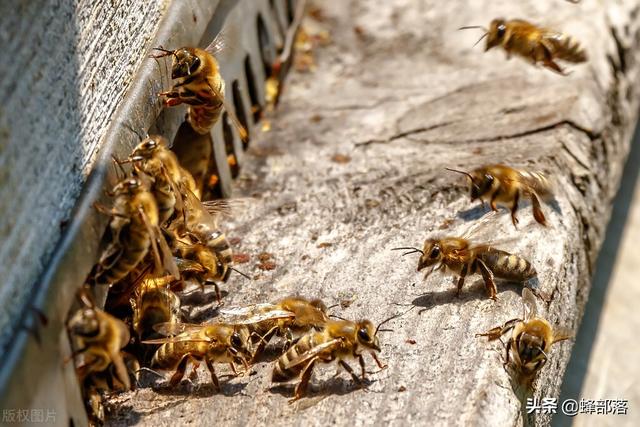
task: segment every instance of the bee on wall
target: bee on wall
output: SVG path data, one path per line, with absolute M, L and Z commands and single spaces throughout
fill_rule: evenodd
M 172 276 L 157 277 L 146 276 L 136 288 L 134 298 L 130 299 L 133 312 L 133 329 L 141 340 L 155 338 L 155 333 L 153 327 L 158 324 L 167 323 L 178 323 L 180 320 L 180 300 L 176 294 L 170 289 L 170 285 L 174 280 Z
M 214 367 L 214 363 L 228 363 L 233 371 L 237 376 L 235 364 L 240 363 L 248 370 L 248 361 L 251 357 L 251 350 L 249 342 L 249 333 L 246 327 L 236 325 L 214 324 L 203 325 L 180 323 L 168 323 L 155 326 L 156 331 L 168 337 L 164 338 L 143 341 L 143 344 L 161 344 L 152 359 L 151 366 L 162 370 L 175 371 L 170 380 L 170 385 L 174 386 L 178 384 L 186 372 L 187 364 L 190 360 L 195 363 L 204 360 L 210 372 L 213 385 L 220 391 L 219 382 Z
M 221 317 L 226 323 L 246 325 L 255 341 L 254 359 L 261 354 L 264 348 L 274 335 L 285 338 L 285 350 L 289 349 L 294 340 L 313 329 L 321 329 L 328 320 L 326 306 L 319 300 L 309 300 L 298 297 L 288 297 L 274 303 L 257 304 L 241 307 L 224 308 L 220 310 Z
M 471 239 L 477 228 L 472 227 L 460 237 L 452 236 L 434 237 L 426 239 L 423 249 L 408 247 L 395 248 L 392 250 L 408 250 L 403 255 L 417 253 L 421 254 L 418 264 L 417 271 L 421 271 L 427 267 L 431 267 L 430 273 L 436 270 L 442 270 L 453 273 L 458 278 L 453 280 L 457 287 L 457 295 L 460 294 L 466 278 L 468 274 L 480 274 L 483 278 L 488 297 L 497 301 L 497 287 L 495 283 L 496 278 L 519 282 L 525 282 L 537 276 L 536 270 L 529 261 L 520 256 L 495 248 L 492 244 L 474 243 Z
M 368 351 L 381 370 L 387 367 L 379 361 L 375 353 L 381 351 L 377 334 L 383 324 L 397 317 L 397 315 L 382 322 L 376 327 L 368 320 L 356 321 L 328 319 L 321 331 L 312 331 L 306 334 L 275 362 L 272 377 L 272 383 L 286 383 L 298 380 L 294 392 L 294 396 L 288 403 L 292 403 L 304 396 L 314 368 L 316 363 L 330 363 L 335 361 L 348 372 L 356 383 L 362 385 L 366 382 L 364 352 Z M 346 361 L 350 359 L 357 359 L 361 369 L 360 378 Z
M 172 57 L 171 77 L 174 81 L 173 87 L 168 91 L 160 93 L 165 106 L 188 105 L 187 121 L 195 132 L 202 134 L 208 134 L 219 119 L 224 107 L 237 130 L 242 140 L 246 141 L 248 137 L 247 131 L 237 118 L 232 107 L 230 107 L 225 99 L 225 83 L 220 73 L 218 62 L 215 56 L 225 48 L 224 37 L 216 37 L 210 45 L 204 49 L 189 47 L 184 47 L 173 50 L 169 50 L 162 48 L 154 48 L 159 54 L 151 56 L 155 58 Z
M 529 289 L 525 288 L 522 293 L 522 298 L 524 310 L 523 318 L 511 319 L 501 326 L 495 327 L 484 333 L 476 334 L 476 336 L 486 336 L 490 342 L 499 339 L 504 335 L 510 333 L 510 336 L 505 346 L 506 354 L 504 363 L 511 366 L 520 384 L 529 386 L 535 378 L 536 374 L 540 371 L 547 361 L 553 344 L 571 338 L 571 333 L 567 328 L 552 326 L 547 320 L 537 315 L 537 311 L 535 297 Z
M 493 20 L 488 29 L 478 26 L 464 26 L 459 29 L 481 28 L 486 32 L 478 41 L 486 37 L 485 52 L 499 45 L 505 50 L 508 60 L 513 53 L 529 61 L 534 65 L 539 63 L 548 68 L 560 74 L 567 75 L 556 61 L 561 60 L 573 63 L 582 63 L 588 60 L 587 54 L 577 41 L 562 33 L 557 31 L 537 26 L 524 20 L 517 19 L 509 20 L 499 18 Z
M 159 227 L 159 214 L 157 205 L 148 185 L 142 180 L 138 178 L 125 178 L 114 187 L 110 194 L 115 199 L 113 208 L 109 209 L 101 205 L 95 207 L 101 212 L 112 217 L 110 224 L 112 241 L 100 258 L 94 281 L 98 284 L 111 284 L 116 283 L 129 274 L 145 257 L 150 249 L 152 254 L 157 272 L 169 271 L 174 277 L 179 277 L 179 273 L 172 256 L 171 251 L 162 234 Z
M 484 205 L 485 200 L 489 202 L 491 209 L 497 211 L 497 204 L 505 205 L 510 209 L 512 221 L 515 227 L 518 222 L 516 215 L 518 204 L 523 198 L 527 198 L 531 201 L 534 219 L 539 223 L 546 226 L 546 219 L 541 207 L 540 198 L 546 201 L 553 199 L 552 185 L 544 174 L 525 170 L 512 168 L 506 165 L 496 164 L 481 167 L 469 172 L 446 168 L 447 170 L 465 175 L 470 179 L 470 193 L 472 202 L 479 198 Z

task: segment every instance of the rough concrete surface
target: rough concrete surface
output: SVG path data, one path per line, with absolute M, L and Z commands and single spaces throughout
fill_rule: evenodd
M 522 425 L 521 406 L 511 389 L 496 346 L 473 335 L 521 314 L 520 285 L 499 285 L 498 303 L 487 299 L 479 277 L 469 279 L 461 297 L 457 300 L 451 278 L 435 273 L 425 279 L 415 271 L 417 259 L 390 251 L 396 246 L 421 245 L 425 238 L 436 233 L 459 234 L 483 213 L 470 203 L 462 178 L 444 171 L 444 167 L 471 168 L 496 161 L 546 171 L 556 183 L 556 205 L 544 207 L 550 224 L 548 229 L 534 224 L 528 204 L 519 212 L 520 226 L 515 230 L 504 212 L 482 230 L 481 238 L 511 239 L 504 248 L 527 257 L 538 270 L 541 290 L 553 296 L 550 305 L 538 307 L 552 323 L 577 328 L 588 292 L 593 262 L 599 250 L 636 118 L 637 86 L 638 7 L 633 1 L 609 3 L 584 0 L 580 5 L 557 1 L 490 2 L 397 0 L 381 2 L 332 0 L 321 3 L 334 42 L 318 51 L 317 72 L 291 75 L 270 130 L 254 140 L 235 190 L 237 195 L 254 197 L 250 207 L 228 224 L 229 236 L 242 239 L 235 250 L 250 255 L 250 261 L 237 267 L 255 278 L 249 282 L 236 275 L 227 285 L 226 305 L 271 301 L 290 294 L 321 298 L 329 305 L 353 298 L 351 306 L 332 310 L 347 318 L 369 318 L 376 323 L 413 305 L 419 308 L 388 324 L 395 332 L 381 334 L 382 357 L 390 366 L 381 372 L 368 360 L 372 383 L 366 391 L 357 389 L 345 373 L 333 378 L 335 367 L 317 366 L 310 396 L 291 406 L 281 389 L 270 390 L 271 363 L 268 359 L 252 367 L 255 375 L 229 379 L 217 395 L 202 368 L 196 388 L 184 381 L 178 389 L 144 388 L 116 397 L 110 403 L 112 424 L 171 425 L 186 423 L 194 425 L 410 425 Z M 500 15 L 559 25 L 587 46 L 590 63 L 570 67 L 571 74 L 566 78 L 515 59 L 507 62 L 502 52 L 472 48 L 480 33 L 455 31 L 462 25 L 483 25 Z M 557 397 L 572 343 L 556 344 L 536 386 L 536 397 Z M 273 253 L 276 268 L 270 272 L 257 268 L 259 252 Z M 332 160 L 337 153 L 351 157 L 347 164 Z M 539 416 L 532 422 L 545 426 L 550 418 Z

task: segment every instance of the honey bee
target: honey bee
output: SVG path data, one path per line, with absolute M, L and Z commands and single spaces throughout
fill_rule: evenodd
M 552 345 L 557 342 L 571 338 L 571 333 L 567 328 L 559 327 L 552 327 L 548 321 L 538 316 L 534 294 L 526 287 L 522 293 L 524 312 L 523 319 L 511 319 L 503 325 L 491 329 L 484 333 L 476 334 L 476 336 L 487 336 L 489 341 L 500 339 L 504 334 L 512 332 L 505 346 L 506 354 L 504 365 L 511 364 L 521 384 L 530 385 L 538 372 L 547 362 Z
M 488 200 L 492 210 L 497 211 L 497 203 L 510 207 L 512 221 L 515 227 L 518 222 L 516 215 L 520 198 L 529 198 L 531 201 L 534 219 L 539 223 L 546 227 L 546 219 L 541 207 L 539 197 L 546 201 L 553 199 L 552 186 L 544 174 L 537 172 L 531 172 L 512 168 L 505 165 L 497 164 L 481 167 L 469 172 L 446 168 L 447 170 L 465 175 L 471 180 L 471 202 L 479 199 L 483 202 Z
M 184 47 L 173 50 L 169 50 L 162 48 L 153 48 L 161 53 L 151 57 L 158 58 L 173 56 L 171 77 L 175 82 L 171 90 L 158 94 L 164 98 L 164 106 L 174 106 L 187 103 L 188 107 L 187 121 L 194 131 L 200 134 L 208 134 L 219 119 L 224 108 L 238 131 L 242 140 L 246 141 L 248 137 L 247 131 L 235 115 L 225 100 L 225 83 L 220 73 L 218 62 L 215 57 L 225 46 L 222 38 L 218 37 L 205 49 Z
M 166 139 L 158 135 L 154 135 L 146 138 L 135 147 L 127 162 L 131 162 L 137 173 L 144 173 L 153 179 L 152 191 L 159 209 L 159 223 L 163 226 L 171 217 L 175 210 L 182 211 L 183 207 L 182 198 L 183 189 L 191 191 L 197 195 L 199 191 L 194 179 L 188 171 L 181 167 L 175 154 L 169 149 Z
M 229 363 L 233 372 L 237 375 L 235 363 L 240 362 L 248 370 L 248 361 L 251 357 L 251 352 L 249 344 L 249 333 L 246 327 L 237 325 L 215 324 L 202 325 L 179 323 L 166 323 L 155 326 L 156 331 L 169 337 L 159 339 L 142 341 L 146 344 L 162 344 L 153 357 L 151 366 L 163 370 L 175 371 L 170 380 L 170 385 L 174 386 L 178 384 L 185 374 L 187 364 L 190 360 L 197 366 L 199 361 L 204 360 L 210 372 L 212 381 L 217 390 L 221 390 L 214 367 L 214 363 Z
M 220 313 L 225 322 L 232 324 L 238 324 L 247 325 L 252 337 L 257 338 L 257 346 L 254 351 L 254 360 L 263 350 L 266 345 L 275 334 L 286 339 L 285 350 L 289 348 L 294 340 L 313 329 L 320 329 L 328 322 L 327 309 L 323 302 L 319 300 L 309 300 L 298 297 L 288 297 L 272 304 L 255 304 L 250 306 L 221 309 Z
M 102 372 L 113 366 L 115 377 L 126 391 L 131 389 L 131 382 L 122 350 L 129 342 L 130 338 L 129 330 L 125 323 L 118 319 L 99 309 L 86 296 L 81 295 L 84 306 L 74 313 L 67 324 L 68 329 L 76 344 L 72 357 L 82 356 L 82 362 L 77 368 L 78 375 L 82 384 L 89 375 Z
M 172 276 L 166 276 L 162 277 L 145 277 L 135 290 L 135 298 L 131 298 L 131 304 L 133 311 L 133 329 L 141 340 L 153 338 L 154 334 L 153 326 L 157 324 L 166 323 L 178 323 L 180 320 L 180 300 L 177 296 L 169 287 L 170 283 L 174 280 Z
M 133 270 L 146 256 L 150 248 L 152 253 L 157 272 L 163 272 L 166 268 L 175 278 L 180 276 L 173 260 L 171 252 L 159 228 L 159 217 L 157 204 L 147 185 L 138 178 L 128 178 L 119 182 L 110 193 L 115 199 L 113 208 L 109 209 L 101 205 L 96 205 L 97 210 L 112 217 L 110 225 L 112 236 L 112 241 L 101 257 L 95 277 L 95 283 L 100 284 L 112 284 L 118 282 Z
M 481 28 L 486 32 L 476 44 L 485 37 L 487 37 L 485 51 L 500 45 L 506 52 L 508 60 L 512 54 L 518 55 L 534 64 L 540 63 L 544 66 L 560 74 L 566 75 L 565 71 L 554 61 L 558 59 L 574 63 L 582 63 L 588 60 L 587 54 L 580 44 L 565 34 L 550 29 L 539 27 L 526 21 L 517 19 L 509 20 L 499 18 L 492 21 L 488 30 L 480 26 L 466 26 L 459 29 Z
M 431 267 L 429 274 L 433 271 L 442 269 L 449 271 L 459 277 L 453 281 L 457 284 L 457 296 L 461 291 L 467 275 L 477 273 L 482 275 L 489 298 L 497 301 L 497 288 L 493 277 L 512 281 L 525 282 L 537 275 L 536 271 L 529 261 L 521 257 L 496 248 L 490 244 L 475 244 L 468 238 L 475 229 L 471 229 L 461 237 L 443 237 L 429 238 L 425 241 L 423 249 L 408 247 L 395 248 L 392 250 L 409 250 L 404 255 L 415 253 L 421 254 L 418 264 L 417 271 L 421 271 L 426 267 Z
M 378 360 L 375 352 L 381 351 L 377 334 L 381 325 L 398 316 L 394 316 L 382 322 L 376 328 L 370 320 L 364 320 L 357 322 L 346 320 L 327 320 L 322 331 L 313 331 L 306 334 L 275 362 L 272 377 L 272 383 L 287 383 L 299 378 L 299 381 L 294 390 L 294 396 L 288 403 L 292 403 L 304 396 L 307 387 L 314 367 L 316 363 L 329 363 L 335 361 L 349 373 L 357 384 L 363 385 L 366 379 L 363 353 L 368 350 L 381 370 L 387 367 Z M 346 360 L 356 358 L 361 366 L 361 377 L 357 376 Z

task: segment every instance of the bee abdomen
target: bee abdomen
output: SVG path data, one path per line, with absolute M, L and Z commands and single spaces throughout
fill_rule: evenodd
M 304 336 L 293 346 L 276 361 L 272 375 L 272 382 L 287 382 L 296 378 L 304 368 L 306 364 L 301 364 L 288 368 L 287 365 L 298 358 L 313 347 L 313 334 L 308 334 Z
M 563 36 L 561 37 L 555 37 L 549 38 L 554 48 L 554 56 L 565 61 L 577 63 L 586 62 L 588 59 L 587 53 L 580 45 L 577 41 L 567 36 Z
M 500 250 L 493 249 L 479 256 L 496 277 L 509 280 L 524 281 L 537 275 L 536 271 L 529 261 L 519 256 Z

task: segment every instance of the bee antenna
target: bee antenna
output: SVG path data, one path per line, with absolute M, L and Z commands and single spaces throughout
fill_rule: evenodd
M 347 321 L 349 320 L 347 319 L 337 315 L 332 314 L 330 315 L 329 316 L 329 317 L 336 318 L 340 320 Z
M 482 26 L 474 25 L 470 26 L 463 26 L 458 28 L 458 30 L 475 29 L 481 29 L 485 31 L 486 32 L 488 32 L 486 28 Z
M 156 50 L 162 52 L 163 52 L 163 54 L 157 55 L 151 55 L 151 57 L 155 58 L 159 58 L 171 55 L 177 56 L 174 50 L 168 50 L 161 47 L 155 47 L 151 50 Z
M 420 249 L 413 247 L 399 247 L 397 248 L 393 248 L 390 250 L 408 250 L 408 252 L 403 253 L 402 256 L 408 255 L 411 254 L 418 252 L 422 254 L 424 254 L 424 252 Z
M 232 270 L 249 280 L 253 280 L 248 275 L 233 267 L 228 267 Z
M 122 126 L 129 130 L 133 133 L 142 141 L 144 138 L 141 134 L 128 123 L 123 121 L 122 123 L 121 121 Z
M 165 378 L 164 375 L 163 375 L 156 371 L 150 368 L 146 367 L 142 367 L 135 371 L 135 374 L 138 374 L 143 371 L 149 372 L 161 378 Z M 139 386 L 140 386 L 139 382 L 138 385 Z
M 327 311 L 340 305 L 340 303 L 335 303 L 337 304 L 332 305 L 328 307 L 327 306 Z
M 484 39 L 488 34 L 486 31 L 476 42 L 477 43 L 474 43 L 473 47 L 474 47 L 480 43 L 480 41 Z
M 472 181 L 474 180 L 472 175 L 469 173 L 465 171 L 458 170 L 446 167 L 445 168 L 446 170 L 457 173 L 465 175 L 471 179 Z
M 380 330 L 381 326 L 390 321 L 406 314 L 415 308 L 417 306 L 412 306 L 412 307 L 405 311 L 401 313 L 399 313 L 384 320 L 378 324 L 374 333 L 374 337 L 378 332 Z

